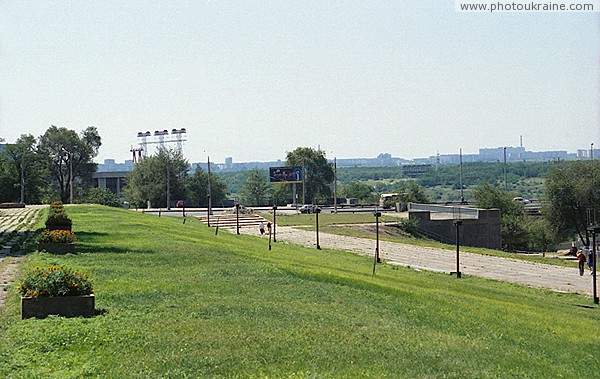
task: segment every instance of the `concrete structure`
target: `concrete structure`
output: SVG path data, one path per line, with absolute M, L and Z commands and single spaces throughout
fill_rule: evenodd
M 499 250 L 502 248 L 501 226 L 500 211 L 497 209 L 488 209 L 490 210 L 467 208 L 449 207 L 440 206 L 440 211 L 424 210 L 419 210 L 412 204 L 410 204 L 409 219 L 417 220 L 419 223 L 419 232 L 430 238 L 437 240 L 443 243 L 452 244 L 456 244 L 456 229 L 455 220 L 462 220 L 462 226 L 460 226 L 460 239 L 459 244 L 463 246 L 481 247 Z
M 120 197 L 122 189 L 125 187 L 125 180 L 129 172 L 127 171 L 118 171 L 114 172 L 97 172 L 93 174 L 94 186 L 96 188 L 104 189 L 107 188 L 116 195 Z

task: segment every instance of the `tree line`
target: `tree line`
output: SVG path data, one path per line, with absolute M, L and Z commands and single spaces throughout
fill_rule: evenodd
M 525 163 L 510 163 L 510 174 L 520 178 L 543 177 L 545 181 L 542 213 L 543 217 L 532 217 L 527 214 L 522 204 L 513 200 L 515 194 L 503 189 L 504 166 L 499 164 L 481 163 L 465 165 L 463 172 L 463 185 L 470 188 L 475 204 L 482 208 L 499 208 L 502 215 L 502 232 L 505 248 L 510 250 L 534 248 L 543 250 L 555 242 L 578 238 L 590 245 L 590 224 L 595 222 L 595 213 L 600 210 L 600 160 Z M 177 150 L 159 149 L 157 154 L 142 159 L 128 176 L 123 194 L 131 205 L 145 207 L 149 203 L 155 207 L 173 206 L 178 200 L 184 200 L 189 207 L 205 207 L 210 203 L 217 206 L 233 194 L 228 184 L 233 177 L 236 183 L 235 201 L 252 206 L 298 203 L 326 203 L 333 197 L 334 167 L 327 160 L 324 152 L 306 147 L 299 147 L 286 154 L 285 166 L 303 166 L 304 181 L 294 184 L 270 184 L 267 171 L 257 170 L 234 174 L 210 175 L 201 169 L 191 172 L 189 164 Z M 116 206 L 120 205 L 120 200 L 108 190 L 94 189 L 92 176 L 96 169 L 95 158 L 101 145 L 101 138 L 96 128 L 91 125 L 79 133 L 63 127 L 51 126 L 42 136 L 22 135 L 14 144 L 7 144 L 0 154 L 0 202 L 47 203 L 58 200 L 65 202 L 92 202 Z M 456 185 L 458 166 L 444 165 L 426 170 L 414 178 L 397 167 L 383 168 L 344 168 L 337 170 L 337 197 L 358 198 L 361 202 L 377 202 L 380 193 L 367 181 L 375 179 L 403 179 L 387 188 L 397 194 L 400 202 L 431 202 L 426 190 L 429 185 Z

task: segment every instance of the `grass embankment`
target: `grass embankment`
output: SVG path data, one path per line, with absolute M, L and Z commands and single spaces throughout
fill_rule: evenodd
M 214 231 L 189 218 L 183 226 L 180 219 L 91 206 L 69 208 L 80 243 L 78 255 L 55 256 L 35 253 L 26 261 L 24 269 L 38 265 L 63 264 L 89 273 L 95 282 L 96 308 L 104 312 L 91 319 L 50 317 L 44 320 L 20 320 L 17 294 L 13 288 L 7 305 L 0 313 L 0 377 L 274 377 L 531 377 L 595 377 L 600 365 L 593 357 L 600 342 L 599 334 L 591 332 L 600 328 L 600 309 L 577 306 L 590 303 L 589 298 L 546 292 L 467 276 L 461 280 L 445 275 L 380 265 L 375 277 L 371 276 L 372 259 L 348 253 L 310 249 L 279 243 L 270 252 L 264 239 L 222 232 L 215 236 Z
M 376 238 L 374 229 L 375 219 L 372 213 L 363 213 L 349 214 L 340 213 L 336 214 L 319 214 L 319 228 L 321 232 L 346 236 L 372 239 Z M 393 225 L 399 222 L 399 218 L 384 214 L 380 219 L 380 239 L 384 241 L 452 250 L 456 249 L 455 245 L 449 245 L 425 238 L 416 238 L 400 231 Z M 461 246 L 461 251 L 498 257 L 518 259 L 527 261 L 576 268 L 577 260 L 566 260 L 550 256 L 543 257 L 539 254 L 518 254 L 497 250 L 465 246 Z M 315 214 L 300 214 L 298 215 L 287 215 L 277 216 L 277 225 L 286 226 L 298 226 L 311 230 L 315 230 Z M 372 230 L 367 230 L 363 227 L 358 227 L 351 224 L 373 224 Z M 272 221 L 273 217 L 269 214 L 264 216 Z

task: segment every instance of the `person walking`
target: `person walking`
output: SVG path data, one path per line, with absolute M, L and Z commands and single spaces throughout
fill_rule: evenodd
M 263 222 L 261 220 L 259 227 L 260 234 L 263 235 L 265 231 L 265 227 Z
M 577 256 L 578 260 L 579 272 L 580 276 L 583 276 L 585 269 L 586 258 L 584 253 L 582 252 L 584 251 L 579 251 L 578 255 Z

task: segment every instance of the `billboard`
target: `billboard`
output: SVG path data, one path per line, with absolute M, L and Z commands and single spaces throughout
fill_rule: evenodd
M 270 167 L 269 172 L 270 182 L 278 184 L 296 183 L 303 182 L 302 173 L 303 171 L 301 166 L 291 166 L 287 167 Z

